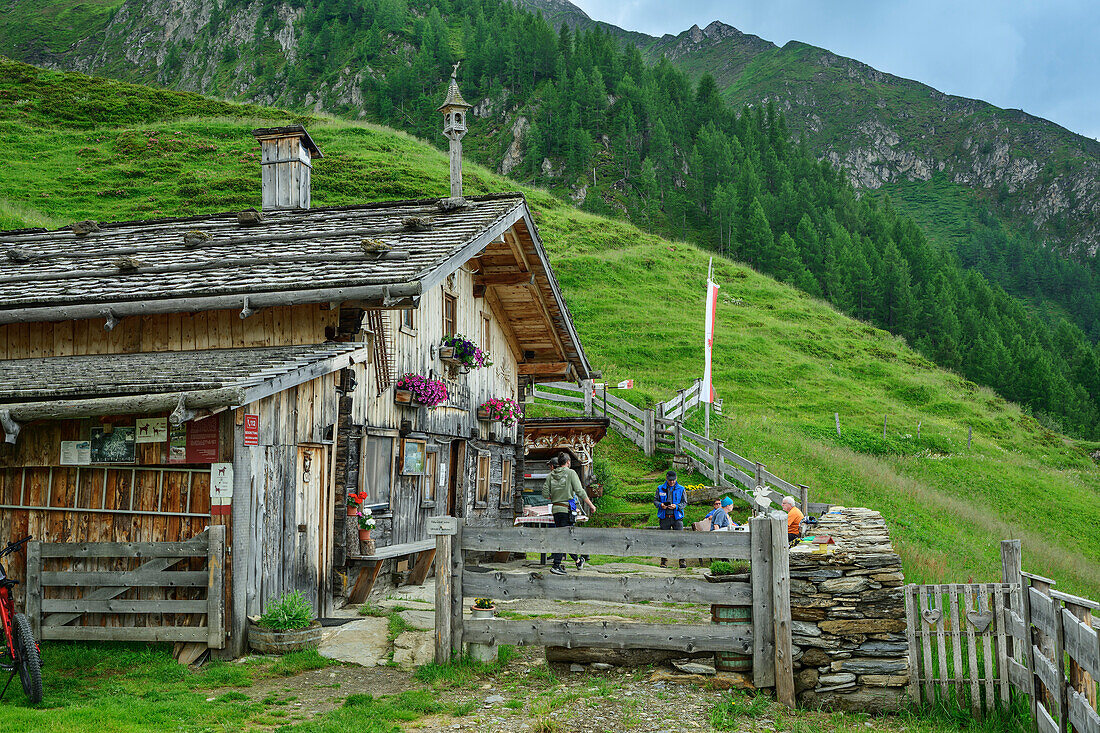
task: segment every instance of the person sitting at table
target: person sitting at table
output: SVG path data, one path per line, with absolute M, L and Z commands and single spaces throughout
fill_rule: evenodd
M 788 526 L 787 533 L 789 542 L 800 539 L 801 529 L 801 523 L 804 517 L 803 513 L 796 507 L 796 502 L 793 496 L 787 496 L 782 499 L 781 507 L 788 514 L 787 521 Z
M 711 531 L 716 531 L 720 529 L 727 531 L 731 529 L 735 525 L 729 517 L 727 512 L 734 502 L 728 497 L 724 497 L 719 503 L 719 507 L 716 512 L 710 517 L 712 521 Z
M 589 507 L 589 514 L 595 513 L 595 507 L 584 489 L 576 472 L 571 469 L 569 455 L 564 452 L 552 459 L 551 463 L 554 467 L 544 482 L 544 495 L 550 498 L 555 527 L 566 527 L 574 525 L 574 509 L 578 499 L 582 501 Z M 565 571 L 561 564 L 565 553 L 552 553 L 552 562 L 551 573 L 558 575 L 566 575 Z M 587 560 L 587 556 L 578 556 L 574 554 L 577 570 L 582 569 Z
M 715 499 L 712 506 L 713 506 L 712 510 L 705 515 L 704 519 L 709 519 L 713 521 L 715 515 L 722 511 L 722 505 L 720 499 Z

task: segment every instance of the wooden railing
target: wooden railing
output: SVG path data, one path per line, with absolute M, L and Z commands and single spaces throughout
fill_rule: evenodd
M 463 652 L 463 643 L 541 645 L 576 647 L 659 649 L 735 652 L 753 656 L 754 683 L 759 687 L 775 687 L 781 700 L 794 706 L 788 549 L 785 522 L 780 516 L 752 518 L 749 532 L 674 532 L 657 530 L 572 528 L 551 529 L 463 527 L 457 524 L 438 530 L 436 556 L 436 660 L 442 663 Z M 585 622 L 550 619 L 512 620 L 464 618 L 465 598 L 482 597 L 504 601 L 525 598 L 565 601 L 591 600 L 619 602 L 679 602 L 752 606 L 752 626 L 661 624 L 607 621 Z M 543 553 L 556 552 L 627 557 L 666 557 L 672 559 L 719 557 L 751 560 L 751 582 L 710 584 L 697 577 L 673 577 L 555 575 L 548 572 L 472 572 L 466 569 L 465 557 L 466 553 Z
M 26 611 L 38 639 L 46 640 L 164 641 L 201 643 L 213 648 L 223 648 L 225 640 L 223 599 L 225 556 L 225 526 L 217 525 L 183 542 L 99 542 L 57 543 L 29 542 L 27 552 Z
M 552 403 L 555 408 L 581 415 L 601 415 L 608 418 L 612 427 L 650 456 L 660 451 L 687 458 L 690 466 L 722 488 L 750 503 L 754 503 L 756 494 L 762 493 L 777 507 L 784 496 L 791 495 L 800 503 L 803 514 L 818 513 L 828 510 L 829 504 L 810 503 L 808 487 L 791 483 L 767 471 L 765 465 L 749 460 L 726 448 L 723 441 L 704 437 L 683 426 L 684 416 L 699 405 L 700 379 L 687 389 L 679 391 L 675 397 L 650 409 L 639 408 L 603 389 L 596 393 L 589 383 L 577 384 L 558 382 L 536 385 L 534 399 Z
M 905 588 L 908 645 L 911 663 L 910 694 L 915 702 L 923 704 L 954 698 L 959 705 L 968 706 L 977 719 L 1010 702 L 1011 689 L 1028 696 L 1034 729 L 1043 733 L 1100 733 L 1100 716 L 1097 712 L 1097 682 L 1100 678 L 1100 639 L 1092 612 L 1100 609 L 1100 603 L 1054 590 L 1055 580 L 1021 571 L 1019 540 L 1002 541 L 1003 583 L 982 584 L 910 585 Z

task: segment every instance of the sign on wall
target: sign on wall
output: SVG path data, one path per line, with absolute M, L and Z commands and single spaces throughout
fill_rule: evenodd
M 233 492 L 234 474 L 232 463 L 220 462 L 211 464 L 210 482 L 211 516 L 227 515 L 231 513 L 230 509 Z
M 91 429 L 90 452 L 90 463 L 135 463 L 135 427 L 115 427 L 108 433 L 105 428 L 95 428 Z
M 168 463 L 182 463 L 186 462 L 187 458 L 186 450 L 187 446 L 187 423 L 171 426 L 169 436 L 169 448 Z
M 187 423 L 186 444 L 186 463 L 212 463 L 217 461 L 219 456 L 219 416 L 213 416 Z
M 243 445 L 248 446 L 259 446 L 259 416 L 254 414 L 244 414 L 243 433 Z
M 61 446 L 60 465 L 88 465 L 91 461 L 91 445 L 90 441 L 62 441 Z
M 136 434 L 136 443 L 140 444 L 147 443 L 158 443 L 165 442 L 168 438 L 168 422 L 166 417 L 158 418 L 139 418 L 135 420 Z

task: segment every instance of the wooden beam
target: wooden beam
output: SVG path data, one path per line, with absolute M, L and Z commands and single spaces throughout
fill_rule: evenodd
M 495 291 L 490 290 L 485 293 L 485 298 L 493 315 L 505 336 L 505 340 L 516 362 L 520 362 L 522 358 L 522 346 L 507 316 L 507 311 L 499 299 Z
M 517 238 L 513 229 L 510 229 L 503 234 L 504 242 L 507 244 L 516 260 L 517 264 L 521 266 L 525 271 L 530 272 L 531 270 L 530 264 L 525 254 L 520 246 Z
M 789 708 L 795 708 L 795 690 L 793 670 L 792 621 L 790 598 L 789 544 L 787 540 L 786 524 L 781 518 L 771 518 L 773 624 L 775 639 L 775 687 L 777 700 Z
M 725 557 L 749 560 L 749 532 L 665 532 L 653 529 L 621 529 L 572 527 L 559 529 L 552 532 L 530 528 L 513 528 L 465 527 L 461 547 L 465 551 L 498 552 L 563 552 L 579 554 L 595 554 L 634 557 L 668 557 L 674 559 L 706 557 Z
M 527 376 L 563 375 L 569 370 L 569 364 L 565 362 L 526 362 L 517 365 L 517 374 Z
M 559 354 L 562 359 L 567 359 L 567 353 L 558 333 L 555 323 L 542 298 L 542 293 L 538 286 L 532 283 L 526 287 L 531 293 L 534 300 L 545 321 L 546 325 Z
M 531 284 L 534 276 L 528 272 L 522 272 L 508 271 L 504 272 L 478 273 L 473 276 L 473 281 L 475 285 L 496 286 L 511 286 Z
M 516 620 L 472 620 L 463 622 L 463 637 L 468 642 L 552 646 L 615 648 L 668 649 L 691 653 L 697 651 L 726 651 L 746 653 L 751 649 L 752 630 L 749 626 L 719 625 L 650 624 L 622 621 L 584 622 L 547 620 Z
M 436 535 L 437 547 L 435 553 L 436 576 L 435 599 L 435 631 L 434 660 L 438 665 L 450 661 L 452 650 L 452 624 L 451 620 L 452 602 L 451 594 L 452 562 L 452 538 L 448 535 Z
M 669 577 L 653 578 L 619 575 L 611 578 L 587 576 L 558 576 L 542 572 L 511 572 L 477 573 L 466 571 L 463 576 L 464 593 L 468 596 L 494 598 L 506 601 L 521 598 L 539 598 L 551 600 L 586 600 L 616 602 L 654 601 L 738 605 L 752 605 L 751 586 L 747 582 L 709 583 L 700 578 Z

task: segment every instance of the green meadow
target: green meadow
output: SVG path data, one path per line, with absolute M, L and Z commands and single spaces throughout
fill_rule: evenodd
M 775 474 L 811 487 L 812 500 L 871 507 L 884 513 L 911 581 L 990 581 L 1000 578 L 999 540 L 1022 538 L 1025 569 L 1053 576 L 1066 591 L 1100 598 L 1100 472 L 1087 451 L 1097 449 L 1052 432 L 997 395 L 934 365 L 888 333 L 842 315 L 830 306 L 728 259 L 714 257 L 715 279 L 721 285 L 716 332 L 715 385 L 724 402 L 724 414 L 712 422 L 713 433 L 739 454 L 764 463 Z M 0 59 L 0 138 L 11 152 L 0 181 L 0 228 L 59 226 L 87 217 L 107 221 L 233 210 L 259 205 L 259 153 L 249 129 L 289 121 L 304 121 L 325 155 L 313 168 L 314 206 L 447 195 L 447 158 L 426 142 L 380 127 L 272 110 L 44 70 Z M 465 165 L 466 192 L 521 190 L 528 198 L 589 357 L 609 382 L 632 377 L 637 388 L 621 395 L 641 405 L 668 398 L 701 374 L 703 297 L 709 253 L 689 244 L 665 240 L 617 220 L 582 213 L 544 191 L 526 188 L 478 166 Z M 662 464 L 642 458 L 613 437 L 601 449 L 616 487 L 606 506 L 610 512 L 646 508 L 628 495 L 650 490 Z M 835 435 L 833 413 L 840 413 L 842 436 Z M 702 414 L 696 413 L 689 424 L 701 430 Z

